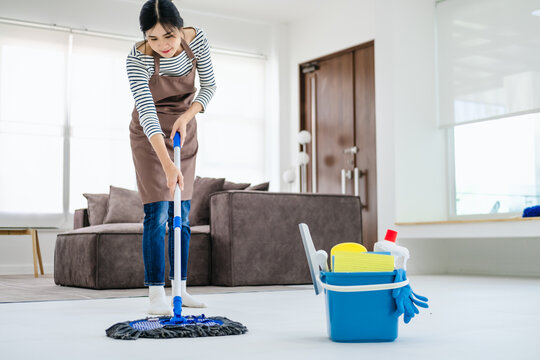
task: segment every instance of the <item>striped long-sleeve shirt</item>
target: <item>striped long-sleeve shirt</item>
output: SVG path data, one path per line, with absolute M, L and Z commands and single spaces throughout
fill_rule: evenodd
M 161 134 L 165 137 L 160 125 L 156 112 L 155 105 L 149 87 L 149 80 L 154 72 L 154 58 L 137 50 L 137 46 L 141 43 L 136 43 L 126 59 L 126 65 L 128 78 L 131 90 L 135 100 L 135 105 L 139 115 L 139 120 L 144 132 L 148 139 L 157 133 Z M 197 60 L 197 70 L 199 75 L 200 85 L 200 89 L 194 100 L 202 105 L 204 112 L 208 104 L 212 98 L 216 90 L 216 86 L 208 42 L 205 32 L 200 28 L 195 27 L 196 35 L 189 45 Z M 182 76 L 188 74 L 191 70 L 193 66 L 184 50 L 180 54 L 171 58 L 160 58 L 160 75 L 167 76 Z

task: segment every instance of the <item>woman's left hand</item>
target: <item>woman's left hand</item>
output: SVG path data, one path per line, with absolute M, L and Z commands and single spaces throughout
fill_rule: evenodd
M 177 131 L 178 132 L 180 133 L 181 143 L 181 147 L 182 147 L 185 141 L 187 130 L 187 125 L 188 123 L 191 119 L 188 114 L 184 113 L 177 119 L 173 125 L 172 130 L 170 136 L 172 142 Z

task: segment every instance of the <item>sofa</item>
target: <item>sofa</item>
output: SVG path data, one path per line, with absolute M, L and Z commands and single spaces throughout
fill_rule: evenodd
M 333 245 L 344 242 L 361 242 L 361 198 L 347 195 L 271 192 L 252 189 L 240 190 L 225 190 L 208 192 L 201 202 L 208 207 L 208 218 L 196 220 L 191 225 L 190 251 L 187 282 L 188 286 L 200 285 L 235 286 L 305 284 L 312 282 L 298 227 L 301 221 L 309 226 L 316 249 L 325 249 L 329 253 Z M 144 286 L 144 266 L 142 258 L 142 237 L 143 225 L 139 215 L 135 222 L 118 222 L 91 225 L 89 208 L 75 210 L 74 229 L 57 235 L 54 257 L 54 281 L 59 285 L 101 289 L 139 288 Z M 166 274 L 168 273 L 168 260 L 166 255 Z M 195 206 L 195 197 L 192 201 L 192 212 Z M 171 284 L 166 275 L 166 285 Z M 126 206 L 127 201 L 123 201 L 122 206 Z

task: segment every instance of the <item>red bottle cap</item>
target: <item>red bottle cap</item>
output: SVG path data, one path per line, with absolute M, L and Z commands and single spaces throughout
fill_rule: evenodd
M 397 231 L 395 231 L 388 229 L 387 231 L 384 239 L 388 241 L 395 242 L 397 237 Z

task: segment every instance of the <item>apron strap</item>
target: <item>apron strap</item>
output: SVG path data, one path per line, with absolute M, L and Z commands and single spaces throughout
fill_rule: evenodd
M 181 41 L 182 47 L 183 47 L 190 60 L 196 59 L 191 49 L 187 43 L 182 36 Z
M 159 56 L 155 51 L 154 53 L 154 74 L 158 76 L 159 76 L 160 65 L 160 61 Z

